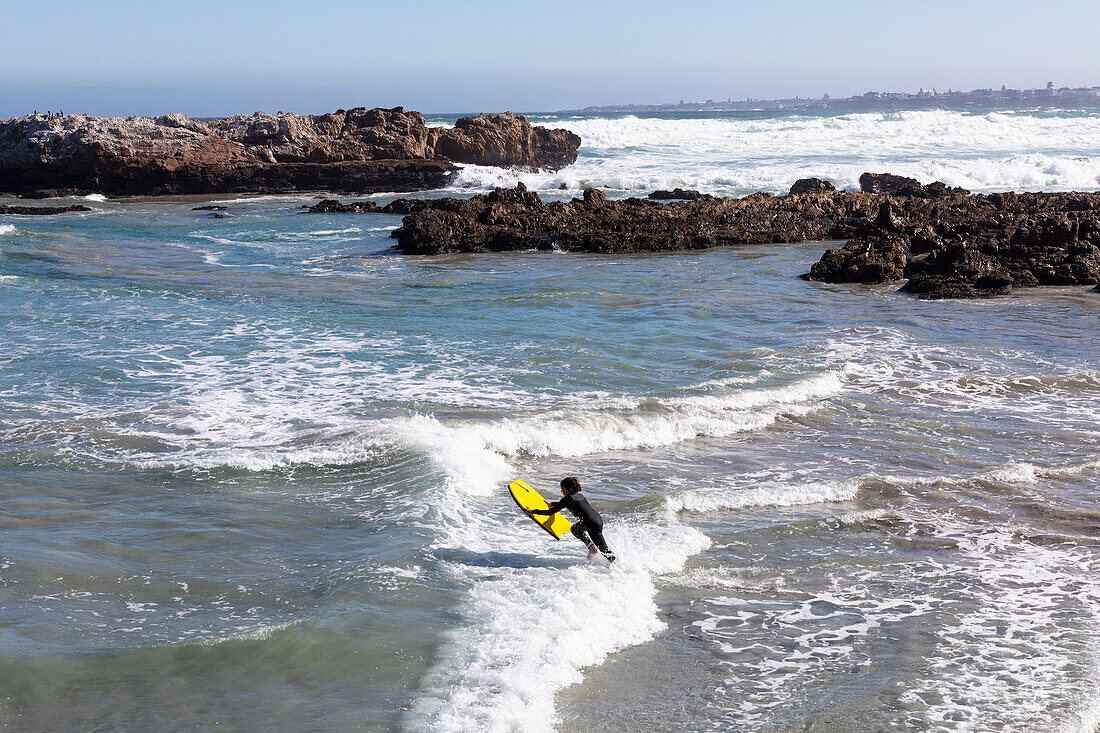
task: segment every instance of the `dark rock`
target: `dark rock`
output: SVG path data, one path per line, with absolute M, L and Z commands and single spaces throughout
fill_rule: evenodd
M 1003 291 L 1010 287 L 1014 284 L 1014 280 L 1007 272 L 991 272 L 980 276 L 974 280 L 974 287 L 981 290 L 994 291 Z
M 908 253 L 905 240 L 896 234 L 884 233 L 874 239 L 854 239 L 842 248 L 826 250 L 819 261 L 812 266 L 805 279 L 832 282 L 880 283 L 902 279 Z
M 191 211 L 222 211 L 227 210 L 228 207 L 219 205 L 202 205 L 204 206 L 193 207 Z
M 968 298 L 975 297 L 975 293 L 968 283 L 957 278 L 934 275 L 920 275 L 910 279 L 900 290 L 917 295 L 923 299 L 935 299 Z
M 696 190 L 687 190 L 680 188 L 676 188 L 672 191 L 664 190 L 658 190 L 651 193 L 647 196 L 651 200 L 682 200 L 693 201 L 706 198 L 713 198 L 708 194 L 703 194 Z
M 921 186 L 920 182 L 915 179 L 887 173 L 874 173 L 864 172 L 859 179 L 862 192 L 877 194 L 887 194 L 896 193 L 901 190 L 907 188 L 919 190 Z
M 367 201 L 354 202 L 347 204 L 343 204 L 336 200 L 332 199 L 324 199 L 317 204 L 308 207 L 308 213 L 370 213 L 377 212 L 379 208 L 375 202 Z
M 774 243 L 832 239 L 849 240 L 843 246 L 827 250 L 804 277 L 817 281 L 879 283 L 908 279 L 905 290 L 929 297 L 969 297 L 1006 292 L 1008 288 L 1071 284 L 1092 285 L 1100 282 L 1100 193 L 1060 193 L 971 195 L 960 189 L 934 187 L 932 195 L 901 196 L 835 191 L 814 195 L 774 197 L 759 193 L 740 198 L 711 198 L 663 203 L 637 198 L 609 201 L 600 189 L 586 189 L 583 199 L 547 203 L 521 185 L 463 199 L 397 200 L 377 212 L 404 215 L 403 225 L 392 233 L 402 251 L 419 254 L 514 249 L 559 249 L 564 251 L 614 253 L 672 251 L 751 243 Z M 311 211 L 375 211 L 372 207 L 323 202 Z
M 834 185 L 828 181 L 814 177 L 810 178 L 799 179 L 792 185 L 788 195 L 796 195 L 806 193 L 822 193 L 836 190 Z
M 608 203 L 607 202 L 606 194 L 600 190 L 592 188 L 586 188 L 583 193 L 583 200 L 586 205 L 591 206 L 597 206 Z
M 888 200 L 881 203 L 873 223 L 875 227 L 887 232 L 896 233 L 900 231 L 901 227 L 899 220 L 894 217 L 893 208 L 890 201 Z
M 89 207 L 81 205 L 73 205 L 61 207 L 36 207 L 0 205 L 0 214 L 15 215 L 54 215 L 73 212 L 84 212 L 93 211 Z
M 637 197 L 609 202 L 601 189 L 586 189 L 583 199 L 546 203 L 522 186 L 464 199 L 435 199 L 422 202 L 422 208 L 404 219 L 403 226 L 394 232 L 399 248 L 408 253 L 427 254 L 463 251 L 485 251 L 512 248 L 557 249 L 580 252 L 646 252 L 683 250 L 753 242 L 800 241 L 823 238 L 836 218 L 850 208 L 866 218 L 875 210 L 863 202 L 854 206 L 840 200 L 819 202 L 814 213 L 799 211 L 798 199 L 778 198 L 758 194 L 741 199 L 705 198 L 661 204 Z
M 215 219 L 219 219 L 228 218 L 230 215 L 226 213 L 216 213 L 213 215 Z
M 947 196 L 968 195 L 969 191 L 960 187 L 948 187 L 944 182 L 936 181 L 922 187 L 920 195 L 927 198 L 939 198 Z
M 875 265 L 883 265 L 882 273 L 893 279 L 910 278 L 905 290 L 932 297 L 956 297 L 1004 293 L 1010 288 L 1043 285 L 1091 284 L 1100 281 L 1100 218 L 1091 205 L 1100 203 L 1100 195 L 1075 193 L 970 195 L 961 189 L 943 188 L 936 196 L 886 197 L 871 225 L 853 227 L 859 235 L 840 250 L 830 250 L 812 268 L 807 278 L 831 281 L 866 280 Z M 899 255 L 903 257 L 901 272 L 896 267 Z
M 80 195 L 88 192 L 75 189 L 52 189 L 47 188 L 43 189 L 36 189 L 23 192 L 18 194 L 18 198 L 29 199 L 61 198 L 64 197 Z
M 379 213 L 399 215 L 405 215 L 417 212 L 432 207 L 432 201 L 423 199 L 411 199 L 399 198 L 379 209 Z

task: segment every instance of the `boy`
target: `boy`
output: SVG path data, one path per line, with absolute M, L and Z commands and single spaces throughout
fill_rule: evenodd
M 563 498 L 551 504 L 544 510 L 528 510 L 527 514 L 551 515 L 563 509 L 567 509 L 580 520 L 572 525 L 570 532 L 588 546 L 588 559 L 593 558 L 598 552 L 602 552 L 610 562 L 614 562 L 616 558 L 614 554 L 608 547 L 602 534 L 603 522 L 602 517 L 588 502 L 586 498 L 580 495 L 581 485 L 576 477 L 566 477 L 559 482 Z

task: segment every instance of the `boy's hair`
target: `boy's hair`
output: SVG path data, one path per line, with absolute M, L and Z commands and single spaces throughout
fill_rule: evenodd
M 567 477 L 562 479 L 560 483 L 561 488 L 565 490 L 570 495 L 574 494 L 581 491 L 581 486 L 577 478 L 573 477 Z

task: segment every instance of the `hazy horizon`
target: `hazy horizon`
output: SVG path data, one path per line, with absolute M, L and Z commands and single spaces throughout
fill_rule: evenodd
M 684 100 L 848 96 L 871 90 L 912 91 L 922 88 L 1042 87 L 1048 80 L 1067 86 L 1100 84 L 1100 68 L 1090 50 L 1100 8 L 1077 0 L 1036 5 L 1015 0 L 998 4 L 933 2 L 895 8 L 861 0 L 834 7 L 801 1 L 762 6 L 736 3 L 696 2 L 672 9 L 667 4 L 611 2 L 595 4 L 565 0 L 546 7 L 484 0 L 458 5 L 417 0 L 399 5 L 332 0 L 306 7 L 286 2 L 268 3 L 263 11 L 202 1 L 186 6 L 147 6 L 130 0 L 95 7 L 64 0 L 54 4 L 48 19 L 29 6 L 11 7 L 0 37 L 0 118 L 57 109 L 101 115 L 156 114 L 175 111 L 205 118 L 260 110 L 316 113 L 357 106 L 404 106 L 431 114 L 486 111 L 544 112 L 595 105 L 670 103 Z

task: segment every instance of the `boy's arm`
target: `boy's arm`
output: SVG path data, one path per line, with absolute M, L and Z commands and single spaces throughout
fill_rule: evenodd
M 558 512 L 565 502 L 564 497 L 563 499 L 550 504 L 547 509 L 543 510 L 534 509 L 526 511 L 528 514 L 543 515 L 551 515 Z

